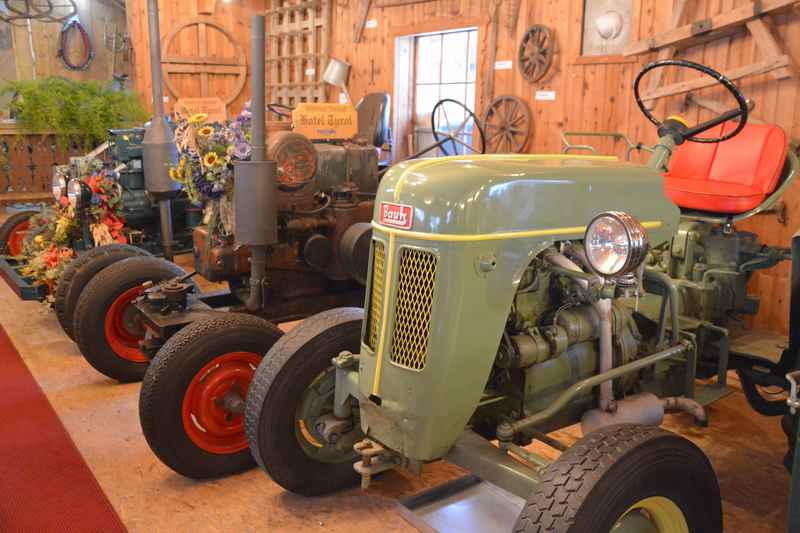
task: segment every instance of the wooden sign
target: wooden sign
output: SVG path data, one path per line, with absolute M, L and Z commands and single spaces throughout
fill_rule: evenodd
M 227 118 L 226 108 L 221 99 L 217 97 L 198 97 L 196 98 L 181 98 L 177 100 L 174 110 L 182 115 L 189 116 L 199 113 L 204 113 L 208 115 L 208 122 L 218 121 L 223 123 Z
M 300 103 L 292 113 L 293 127 L 294 131 L 303 135 L 310 139 L 323 139 L 327 140 L 338 139 L 350 139 L 358 133 L 357 113 L 354 107 L 350 104 L 318 103 Z

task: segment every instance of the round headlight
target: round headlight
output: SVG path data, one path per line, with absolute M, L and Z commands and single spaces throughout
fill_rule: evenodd
M 631 272 L 640 266 L 645 257 L 649 247 L 647 233 L 639 221 L 626 213 L 617 211 L 609 211 L 597 215 L 588 225 L 585 236 L 584 244 L 588 261 L 594 270 L 601 275 L 610 277 L 621 276 Z
M 54 198 L 56 202 L 59 202 L 64 195 L 66 194 L 67 184 L 66 178 L 60 174 L 54 174 L 51 185 L 51 190 Z
M 67 195 L 71 204 L 75 207 L 79 206 L 81 202 L 83 193 L 83 184 L 81 180 L 76 178 L 69 181 L 67 185 Z

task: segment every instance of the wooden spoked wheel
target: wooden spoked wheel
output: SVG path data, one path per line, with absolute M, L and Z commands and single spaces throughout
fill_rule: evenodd
M 550 29 L 542 25 L 532 25 L 525 33 L 521 41 L 518 53 L 518 59 L 519 67 L 524 78 L 529 82 L 534 83 L 542 79 L 549 69 L 552 63 L 554 51 L 554 42 Z
M 519 98 L 507 95 L 498 97 L 492 102 L 483 119 L 483 125 L 486 137 L 486 152 L 491 153 L 520 153 L 524 150 L 530 133 L 531 123 L 531 115 L 527 104 Z

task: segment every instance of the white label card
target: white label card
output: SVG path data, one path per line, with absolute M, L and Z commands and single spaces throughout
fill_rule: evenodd
M 305 71 L 305 75 L 309 77 L 310 77 L 314 76 L 316 71 L 315 70 L 314 68 L 307 68 Z
M 540 90 L 535 92 L 535 100 L 540 101 L 556 101 L 556 91 L 546 90 Z
M 512 60 L 499 60 L 495 62 L 495 70 L 508 70 L 512 69 Z
M 376 28 L 378 25 L 378 20 L 376 19 L 370 19 L 366 21 L 365 28 L 370 29 Z

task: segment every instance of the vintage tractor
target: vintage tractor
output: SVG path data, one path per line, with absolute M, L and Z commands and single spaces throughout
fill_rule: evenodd
M 402 468 L 418 474 L 425 464 L 444 458 L 527 500 L 513 530 L 574 532 L 639 531 L 721 532 L 721 496 L 715 473 L 704 453 L 687 439 L 658 428 L 666 411 L 688 411 L 700 425 L 708 423 L 703 403 L 718 398 L 727 368 L 736 368 L 755 383 L 786 387 L 785 370 L 797 367 L 797 321 L 788 348 L 777 361 L 733 349 L 733 318 L 757 312 L 757 300 L 746 295 L 746 281 L 752 272 L 793 256 L 790 250 L 759 245 L 753 235 L 736 231 L 735 223 L 772 205 L 795 178 L 799 167 L 780 127 L 747 125 L 748 103 L 732 82 L 710 68 L 678 59 L 648 64 L 633 84 L 638 105 L 658 129 L 659 140 L 646 166 L 622 163 L 608 157 L 569 155 L 504 155 L 461 157 L 405 163 L 388 171 L 376 196 L 366 307 L 330 310 L 309 318 L 277 341 L 256 370 L 246 401 L 245 427 L 253 457 L 279 485 L 301 495 L 318 495 L 341 489 L 389 469 Z M 658 122 L 640 101 L 638 87 L 645 73 L 669 66 L 692 69 L 714 78 L 736 99 L 737 108 L 692 128 L 676 117 Z M 584 437 L 569 449 L 546 433 L 580 421 Z M 552 463 L 524 446 L 537 439 L 565 451 Z M 720 381 L 695 395 L 696 377 L 717 373 Z M 797 297 L 792 299 L 792 316 L 799 312 Z
M 215 220 L 194 230 L 194 265 L 197 274 L 212 282 L 227 282 L 228 290 L 198 293 L 191 277 L 171 263 L 152 257 L 133 257 L 108 266 L 89 282 L 77 302 L 74 324 L 76 340 L 87 361 L 100 372 L 121 382 L 144 380 L 140 403 L 141 423 L 149 445 L 163 462 L 183 475 L 200 478 L 233 473 L 254 465 L 243 430 L 243 405 L 249 381 L 261 358 L 282 334 L 276 323 L 299 319 L 332 307 L 359 305 L 363 300 L 371 237 L 371 220 L 378 181 L 377 149 L 372 144 L 344 141 L 315 143 L 295 131 L 265 131 L 264 80 L 264 17 L 254 23 L 252 133 L 250 160 L 235 162 L 233 193 L 234 233 L 226 236 L 214 231 Z M 374 122 L 358 123 L 359 138 L 374 139 L 376 129 L 386 129 L 385 113 L 378 113 Z
M 78 254 L 78 259 L 69 264 L 52 295 L 47 284 L 37 282 L 24 274 L 25 262 L 19 259 L 25 239 L 33 238 L 39 229 L 35 223 L 39 211 L 24 211 L 11 216 L 0 230 L 0 242 L 7 257 L 0 259 L 0 272 L 17 295 L 24 300 L 42 300 L 51 296 L 56 314 L 66 333 L 72 338 L 72 318 L 75 304 L 83 287 L 91 277 L 113 260 L 134 255 L 163 254 L 163 242 L 159 209 L 146 189 L 142 161 L 142 148 L 143 128 L 109 130 L 107 143 L 88 156 L 72 158 L 68 165 L 54 167 L 52 192 L 56 204 L 68 200 L 74 207 L 79 226 L 68 246 Z M 88 213 L 94 203 L 93 193 L 82 177 L 90 173 L 90 166 L 102 165 L 113 171 L 107 174 L 115 177 L 120 199 L 121 212 L 126 224 L 125 232 L 130 245 L 116 245 L 96 247 L 90 230 Z M 185 195 L 177 192 L 171 200 L 171 248 L 178 251 L 191 249 L 192 228 L 200 222 L 200 210 L 191 206 Z M 107 161 L 99 158 L 105 151 Z

